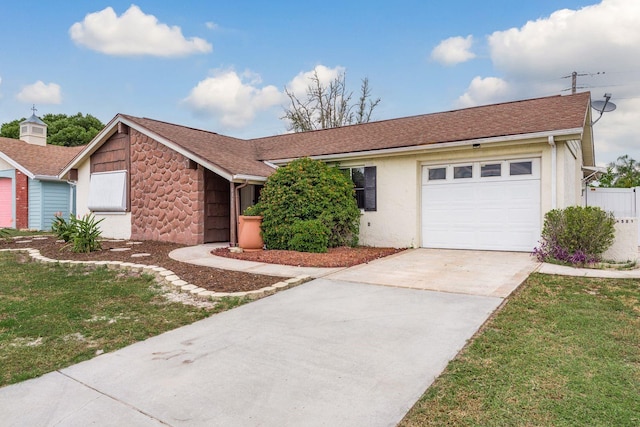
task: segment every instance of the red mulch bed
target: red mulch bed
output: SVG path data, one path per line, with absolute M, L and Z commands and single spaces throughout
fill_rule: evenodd
M 177 244 L 151 241 L 142 241 L 132 245 L 130 241 L 102 241 L 102 250 L 85 254 L 72 252 L 66 244 L 57 242 L 55 236 L 30 236 L 17 239 L 0 240 L 0 248 L 29 248 L 38 249 L 42 255 L 52 259 L 89 261 L 93 260 L 118 261 L 160 266 L 174 272 L 182 279 L 199 287 L 218 292 L 234 292 L 254 290 L 274 284 L 284 278 L 193 265 L 173 260 L 168 255 L 171 251 L 185 246 Z M 288 265 L 328 267 L 350 266 L 366 262 L 398 252 L 398 249 L 360 247 L 362 248 L 338 248 L 331 250 L 326 254 L 313 254 L 288 251 L 274 251 L 246 252 L 239 254 L 232 254 L 225 248 L 214 254 L 241 259 Z M 143 257 L 132 257 L 131 254 L 150 254 Z M 124 251 L 110 251 L 116 248 L 130 248 Z
M 220 248 L 212 250 L 212 254 L 219 256 L 243 260 L 285 265 L 311 267 L 348 267 L 368 262 L 400 252 L 403 249 L 389 248 L 367 247 L 340 247 L 336 248 L 330 248 L 327 253 L 309 253 L 281 250 L 247 251 L 239 253 L 232 252 L 227 248 Z

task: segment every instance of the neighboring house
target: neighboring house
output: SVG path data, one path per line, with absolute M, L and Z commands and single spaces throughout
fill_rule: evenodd
M 30 118 L 20 123 L 20 140 L 0 137 L 0 227 L 23 229 L 48 230 L 55 215 L 58 211 L 67 218 L 74 212 L 75 203 L 74 198 L 75 190 L 73 185 L 58 177 L 62 169 L 81 151 L 83 147 L 63 147 L 46 144 L 47 132 L 47 125 L 33 114 Z
M 354 181 L 358 203 L 362 210 L 360 242 L 364 245 L 529 251 L 538 243 L 543 215 L 550 209 L 582 204 L 582 167 L 594 166 L 594 155 L 589 93 L 532 99 L 309 132 L 288 134 L 250 140 L 241 140 L 173 124 L 119 114 L 105 128 L 60 175 L 77 172 L 78 214 L 92 211 L 107 219 L 102 223 L 105 236 L 159 240 L 190 244 L 218 241 L 235 242 L 236 213 L 254 202 L 258 188 L 277 167 L 299 157 L 316 158 L 348 170 Z

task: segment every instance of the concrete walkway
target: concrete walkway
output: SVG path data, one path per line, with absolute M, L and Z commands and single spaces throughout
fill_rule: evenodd
M 169 253 L 170 257 L 175 260 L 192 264 L 229 270 L 283 277 L 296 277 L 306 275 L 315 278 L 322 277 L 328 274 L 339 271 L 345 268 L 325 268 L 301 267 L 271 264 L 249 261 L 238 260 L 230 258 L 221 257 L 212 255 L 211 252 L 215 248 L 228 247 L 228 243 L 211 243 L 196 246 L 177 249 Z
M 624 270 L 611 270 L 599 269 L 577 268 L 547 263 L 542 263 L 536 271 L 543 274 L 560 275 L 582 277 L 605 278 L 619 278 L 640 279 L 640 269 Z

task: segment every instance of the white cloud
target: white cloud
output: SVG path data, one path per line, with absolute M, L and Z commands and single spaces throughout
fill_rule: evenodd
M 311 82 L 311 78 L 317 73 L 320 83 L 324 85 L 328 85 L 332 81 L 340 74 L 345 72 L 345 68 L 340 66 L 330 68 L 323 65 L 317 65 L 314 69 L 305 72 L 301 72 L 292 79 L 287 85 L 287 89 L 295 95 L 300 97 L 305 95 L 307 88 Z
M 605 113 L 601 119 L 594 125 L 594 138 L 596 149 L 596 162 L 601 165 L 614 161 L 621 155 L 628 154 L 636 160 L 640 160 L 640 153 L 638 149 L 638 135 L 637 128 L 638 116 L 640 113 L 640 98 L 625 100 L 616 100 L 617 109 L 613 112 Z M 599 117 L 599 113 L 592 109 L 593 121 Z M 594 99 L 600 99 L 602 98 L 594 95 Z
M 15 96 L 19 101 L 27 103 L 48 104 L 60 104 L 62 100 L 61 88 L 59 84 L 53 83 L 46 84 L 40 80 L 30 85 L 23 87 L 21 91 Z
M 210 21 L 205 23 L 206 27 L 211 30 L 215 30 L 219 29 L 219 25 L 213 22 Z
M 447 66 L 465 62 L 476 57 L 476 56 L 471 50 L 473 42 L 473 36 L 470 35 L 465 38 L 460 36 L 455 37 L 451 37 L 439 43 L 431 52 L 431 58 L 440 63 Z
M 269 109 L 274 106 L 279 105 L 284 101 L 283 94 L 273 85 L 258 87 L 261 82 L 260 78 L 257 74 L 247 71 L 240 75 L 232 70 L 215 70 L 212 76 L 201 81 L 191 91 L 188 97 L 183 100 L 184 104 L 196 114 L 216 118 L 222 126 L 232 128 L 241 128 L 247 125 L 254 119 L 257 112 Z
M 578 91 L 591 90 L 593 99 L 601 99 L 605 91 L 613 94 L 612 101 L 618 105 L 617 111 L 606 114 L 594 127 L 596 158 L 598 162 L 612 162 L 620 155 L 627 154 L 636 159 L 640 159 L 640 148 L 637 143 L 637 118 L 640 114 L 640 71 L 637 66 L 640 52 L 640 2 L 636 0 L 603 0 L 599 3 L 576 10 L 561 9 L 548 16 L 527 22 L 520 27 L 494 32 L 486 38 L 494 70 L 492 74 L 499 77 L 476 77 L 457 101 L 458 106 L 468 106 L 519 99 L 569 93 L 571 78 L 561 78 L 576 71 L 580 74 L 577 81 Z
M 74 23 L 69 30 L 70 37 L 77 44 L 105 54 L 125 56 L 146 55 L 165 57 L 172 57 L 211 52 L 213 47 L 205 40 L 197 37 L 185 38 L 182 34 L 180 27 L 160 23 L 155 16 L 144 14 L 138 6 L 132 5 L 119 18 L 110 6 L 99 12 L 87 14 L 82 22 Z
M 464 94 L 458 98 L 457 103 L 459 107 L 463 108 L 500 102 L 508 100 L 512 94 L 512 90 L 509 85 L 505 80 L 495 77 L 489 77 L 483 78 L 478 76 L 474 78 Z
M 512 74 L 557 77 L 575 70 L 608 71 L 613 67 L 617 69 L 637 68 L 637 55 L 640 51 L 640 3 L 636 0 L 604 0 L 599 4 L 576 10 L 563 9 L 555 12 L 548 17 L 528 22 L 520 28 L 514 28 L 504 31 L 497 31 L 488 37 L 488 41 L 492 60 L 495 66 L 504 72 Z

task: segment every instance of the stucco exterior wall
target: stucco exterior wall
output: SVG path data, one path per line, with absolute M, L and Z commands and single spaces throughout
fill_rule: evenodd
M 496 144 L 483 146 L 479 148 L 465 147 L 425 150 L 425 153 L 382 158 L 367 158 L 339 162 L 340 167 L 369 166 L 377 166 L 377 211 L 362 213 L 360 229 L 360 244 L 373 246 L 419 247 L 421 243 L 421 199 L 421 169 L 423 165 L 456 163 L 460 162 L 528 158 L 541 158 L 541 206 L 540 215 L 542 224 L 545 213 L 552 208 L 551 175 L 551 148 L 546 138 L 521 142 L 507 146 Z M 580 189 L 580 179 L 576 179 L 581 159 L 575 159 L 569 153 L 570 158 L 562 155 L 557 159 L 557 189 L 558 207 L 579 204 Z
M 132 129 L 131 130 L 131 235 L 133 239 L 165 241 L 191 245 L 203 243 L 204 239 L 204 170 L 200 165 L 195 169 L 189 167 L 190 163 L 187 158 L 152 139 Z
M 104 219 L 99 225 L 102 233 L 102 237 L 116 239 L 131 239 L 131 216 L 130 212 L 122 213 L 95 214 L 96 219 Z M 90 162 L 87 160 L 78 167 L 78 179 L 76 189 L 76 210 L 78 217 L 91 213 L 88 207 L 88 201 L 90 177 Z
M 582 193 L 581 176 L 582 154 L 580 149 L 580 145 L 570 141 L 558 143 L 558 180 L 560 181 L 558 187 L 558 208 L 565 208 L 571 206 L 582 205 Z

